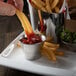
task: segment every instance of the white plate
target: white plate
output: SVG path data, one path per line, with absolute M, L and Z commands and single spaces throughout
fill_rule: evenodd
M 24 54 L 22 50 L 22 48 L 20 48 L 16 46 L 14 46 L 16 47 L 12 49 L 14 50 L 10 53 L 11 54 L 6 57 L 1 56 L 4 54 L 2 54 L 3 52 L 0 54 L 0 65 L 6 66 L 11 68 L 18 69 L 24 71 L 26 71 L 38 74 L 45 75 L 57 75 L 60 76 L 58 75 L 63 76 L 76 76 L 76 54 L 71 52 L 66 52 L 66 56 L 62 57 L 57 57 L 57 61 L 58 62 L 54 63 L 53 62 L 46 59 L 47 58 L 42 57 L 39 59 L 34 61 L 30 61 L 25 59 Z M 18 40 L 24 33 L 21 34 L 3 51 L 9 50 L 9 48 L 7 48 L 13 44 L 17 44 L 16 43 Z

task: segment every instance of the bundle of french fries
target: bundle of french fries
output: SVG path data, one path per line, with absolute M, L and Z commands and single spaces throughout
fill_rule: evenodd
M 21 23 L 24 30 L 26 34 L 26 35 L 33 34 L 34 34 L 34 32 L 30 23 L 27 17 L 23 12 L 18 10 L 17 8 L 16 10 L 16 14 Z
M 56 44 L 52 42 L 52 37 L 48 36 L 50 37 L 47 37 L 46 41 L 44 42 L 41 48 L 41 54 L 46 57 L 50 60 L 54 62 L 58 61 L 57 60 L 56 56 L 64 56 L 64 52 L 60 51 L 58 51 L 58 48 L 61 46 L 58 44 Z
M 31 0 L 31 2 L 32 6 L 36 8 L 37 9 L 41 10 L 45 12 L 52 13 L 59 13 L 60 10 L 63 3 L 63 0 Z

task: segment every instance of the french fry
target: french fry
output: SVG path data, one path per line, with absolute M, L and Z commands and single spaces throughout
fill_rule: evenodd
M 16 10 L 16 14 L 21 22 L 22 24 L 23 29 L 24 27 L 24 31 L 28 32 L 29 33 L 34 33 L 31 25 L 29 21 L 23 12 L 22 12 L 18 10 Z M 28 26 L 27 27 L 27 25 L 28 25 Z M 31 30 L 30 31 L 30 29 L 31 29 Z
M 52 4 L 53 0 L 49 0 L 50 2 L 50 6 Z
M 47 46 L 48 48 L 50 51 L 56 51 L 58 49 L 54 47 L 49 47 L 48 46 L 44 45 L 43 44 L 43 48 L 44 50 Z
M 47 1 L 45 0 L 41 0 L 45 3 Z
M 46 12 L 45 6 L 44 8 L 41 4 L 40 6 L 40 2 L 37 0 L 32 0 L 33 3 L 41 10 L 45 12 Z
M 59 9 L 60 10 L 64 0 L 31 0 L 32 4 L 36 9 L 41 10 L 45 12 L 52 13 L 52 12 L 57 13 L 59 13 Z
M 43 20 L 41 15 L 41 11 L 39 10 L 38 9 L 38 14 L 41 24 L 42 26 L 43 24 Z
M 31 2 L 31 5 L 38 10 L 38 9 L 42 10 L 38 7 L 37 6 L 35 3 Z
M 44 46 L 45 45 L 49 47 L 55 48 L 59 48 L 59 44 L 55 44 L 47 42 L 44 42 Z
M 52 60 L 50 55 L 48 54 L 49 53 L 44 50 L 42 50 L 41 54 L 46 57 L 50 60 Z
M 58 0 L 53 0 L 52 4 L 51 5 L 51 9 L 54 9 L 58 3 L 60 1 Z
M 52 42 L 53 38 L 54 37 L 48 36 L 47 35 L 45 42 Z
M 46 0 L 46 8 L 48 13 L 52 13 L 52 11 L 50 5 L 50 0 Z
M 23 25 L 26 25 L 21 18 L 21 16 L 17 10 L 16 13 L 16 14 L 21 22 L 23 29 L 27 31 L 27 28 Z
M 41 4 L 39 5 L 45 6 L 45 3 L 41 0 L 36 0 Z
M 56 61 L 56 57 L 53 51 L 52 51 L 46 46 L 44 46 L 45 49 L 49 56 L 51 57 L 52 61 Z
M 55 51 L 55 55 L 62 56 L 64 56 L 64 52 L 60 51 Z
M 50 60 L 54 62 L 56 62 L 57 59 L 56 56 L 64 56 L 64 52 L 60 51 L 57 51 L 58 47 L 59 49 L 59 44 L 50 43 L 48 42 L 44 42 L 41 49 L 41 54 L 46 57 Z
M 59 13 L 59 9 L 60 10 L 56 5 L 55 10 L 56 11 L 54 12 Z
M 54 62 L 57 60 L 55 55 L 53 51 L 50 51 L 52 59 Z

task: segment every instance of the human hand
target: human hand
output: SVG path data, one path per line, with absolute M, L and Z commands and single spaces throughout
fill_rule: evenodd
M 13 16 L 16 13 L 16 8 L 19 9 L 21 11 L 23 10 L 23 5 L 25 5 L 23 4 L 23 0 L 8 0 L 7 3 L 4 3 L 3 0 L 0 0 L 0 15 L 5 16 L 6 15 L 6 16 Z M 15 7 L 17 7 L 15 8 Z

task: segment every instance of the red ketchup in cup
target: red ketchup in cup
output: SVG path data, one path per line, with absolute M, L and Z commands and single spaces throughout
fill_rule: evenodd
M 22 42 L 25 44 L 33 44 L 37 43 L 42 42 L 42 40 L 40 36 L 38 35 L 31 34 L 27 37 L 29 38 L 25 38 L 25 37 L 20 40 Z

